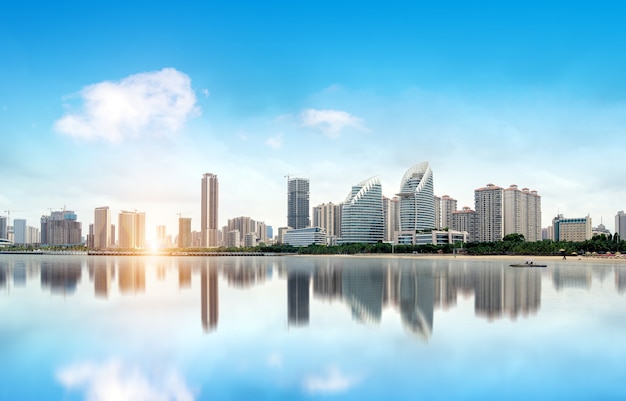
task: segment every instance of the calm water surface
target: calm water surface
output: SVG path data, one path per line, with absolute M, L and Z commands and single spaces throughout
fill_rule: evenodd
M 357 257 L 125 257 L 0 255 L 0 400 L 136 400 L 391 399 L 581 399 L 626 399 L 626 264 L 596 264 L 586 261 L 555 261 L 546 268 L 510 268 L 504 261 Z

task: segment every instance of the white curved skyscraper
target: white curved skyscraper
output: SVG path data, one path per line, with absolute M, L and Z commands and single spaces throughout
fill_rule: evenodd
M 435 228 L 435 210 L 433 180 L 433 174 L 428 162 L 423 162 L 415 165 L 407 170 L 402 179 L 399 194 L 396 195 L 400 197 L 400 230 L 414 234 L 419 231 L 426 230 L 430 230 Z
M 384 223 L 382 189 L 381 184 L 378 176 L 375 176 L 352 187 L 351 193 L 347 196 L 343 206 L 341 221 L 341 243 L 376 243 L 384 239 Z

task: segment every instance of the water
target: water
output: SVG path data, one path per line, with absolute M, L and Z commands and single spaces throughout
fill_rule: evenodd
M 352 257 L 117 257 L 0 255 L 0 400 L 122 400 L 407 399 L 581 399 L 626 399 L 626 265 L 555 260 L 546 268 L 509 268 L 507 262 L 494 260 Z

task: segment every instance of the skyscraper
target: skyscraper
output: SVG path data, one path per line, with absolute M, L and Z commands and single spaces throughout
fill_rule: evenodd
M 306 228 L 310 226 L 309 207 L 309 180 L 304 178 L 290 178 L 288 181 L 288 226 L 295 229 Z
M 452 228 L 452 213 L 457 210 L 457 200 L 447 195 L 443 195 L 441 199 L 441 224 L 440 228 L 444 229 L 448 228 Z
M 217 175 L 210 173 L 205 173 L 202 178 L 201 201 L 201 225 L 202 247 L 218 247 L 218 210 L 219 188 Z
M 401 182 L 400 191 L 397 195 L 400 199 L 400 232 L 398 236 L 398 241 L 402 243 L 414 243 L 414 238 L 416 233 L 426 230 L 431 230 L 435 228 L 436 221 L 435 214 L 435 201 L 433 183 L 433 174 L 428 162 L 422 162 L 413 166 L 406 171 Z
M 94 248 L 108 248 L 112 245 L 111 238 L 111 217 L 109 207 L 105 206 L 96 208 L 94 214 L 94 231 L 93 244 Z
M 352 187 L 351 191 L 346 198 L 343 205 L 341 225 L 341 239 L 340 243 L 376 243 L 384 239 L 384 222 L 382 189 L 379 177 L 375 176 L 367 180 L 363 181 Z
M 41 240 L 42 244 L 55 245 L 79 245 L 82 241 L 82 223 L 77 221 L 77 216 L 74 211 L 66 210 L 61 211 L 52 211 L 50 216 L 42 216 L 41 221 Z
M 0 239 L 8 239 L 8 218 L 5 216 L 0 216 Z
M 327 237 L 329 241 L 329 245 L 333 245 L 336 240 L 341 234 L 341 214 L 342 204 L 333 204 L 332 202 L 327 204 L 326 203 L 313 207 L 313 227 L 319 227 L 325 230 Z

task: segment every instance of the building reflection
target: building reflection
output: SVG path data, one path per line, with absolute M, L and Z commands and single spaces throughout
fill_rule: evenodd
M 80 261 L 64 259 L 63 260 L 54 262 L 42 261 L 40 269 L 40 277 L 42 289 L 50 289 L 51 293 L 56 294 L 71 295 L 76 291 L 77 285 L 81 278 L 82 269 Z
M 206 332 L 215 330 L 217 328 L 219 313 L 218 274 L 216 266 L 211 266 L 211 261 L 207 260 L 206 265 L 201 268 L 201 314 L 203 330 Z
M 191 287 L 192 277 L 192 266 L 184 262 L 180 262 L 178 266 L 178 285 L 180 289 L 189 288 Z
M 132 257 L 128 259 L 124 259 L 125 263 L 117 265 L 119 291 L 123 294 L 136 293 L 140 293 L 145 291 L 146 280 L 145 277 L 145 262 L 141 259 Z
M 248 288 L 265 281 L 267 277 L 265 262 L 261 262 L 255 258 L 250 259 L 240 258 L 224 261 L 222 271 L 229 285 L 238 288 Z
M 310 276 L 307 271 L 289 270 L 287 274 L 287 288 L 288 324 L 291 326 L 305 326 L 309 324 L 309 319 L 310 301 L 309 297 L 310 281 Z
M 396 289 L 396 303 L 400 309 L 400 313 L 403 324 L 406 329 L 415 334 L 419 335 L 424 339 L 428 339 L 432 333 L 433 325 L 435 290 L 435 280 L 430 270 L 413 268 L 404 268 L 400 270 L 394 285 Z
M 383 290 L 385 279 L 383 270 L 367 268 L 368 269 L 351 269 L 343 270 L 342 275 L 342 293 L 344 301 L 348 304 L 351 310 L 352 316 L 356 320 L 364 322 L 380 322 L 382 314 L 383 294 Z
M 97 264 L 93 266 L 93 270 L 94 292 L 96 297 L 101 298 L 108 298 L 115 275 L 115 269 L 112 260 L 107 258 L 102 264 Z
M 620 266 L 615 268 L 615 283 L 616 289 L 619 294 L 623 294 L 626 290 L 626 267 L 624 266 Z
M 560 266 L 555 266 L 552 270 L 552 279 L 554 286 L 557 290 L 561 290 L 565 288 L 582 288 L 587 289 L 591 288 L 592 278 L 591 270 L 583 266 L 568 266 L 564 267 Z

